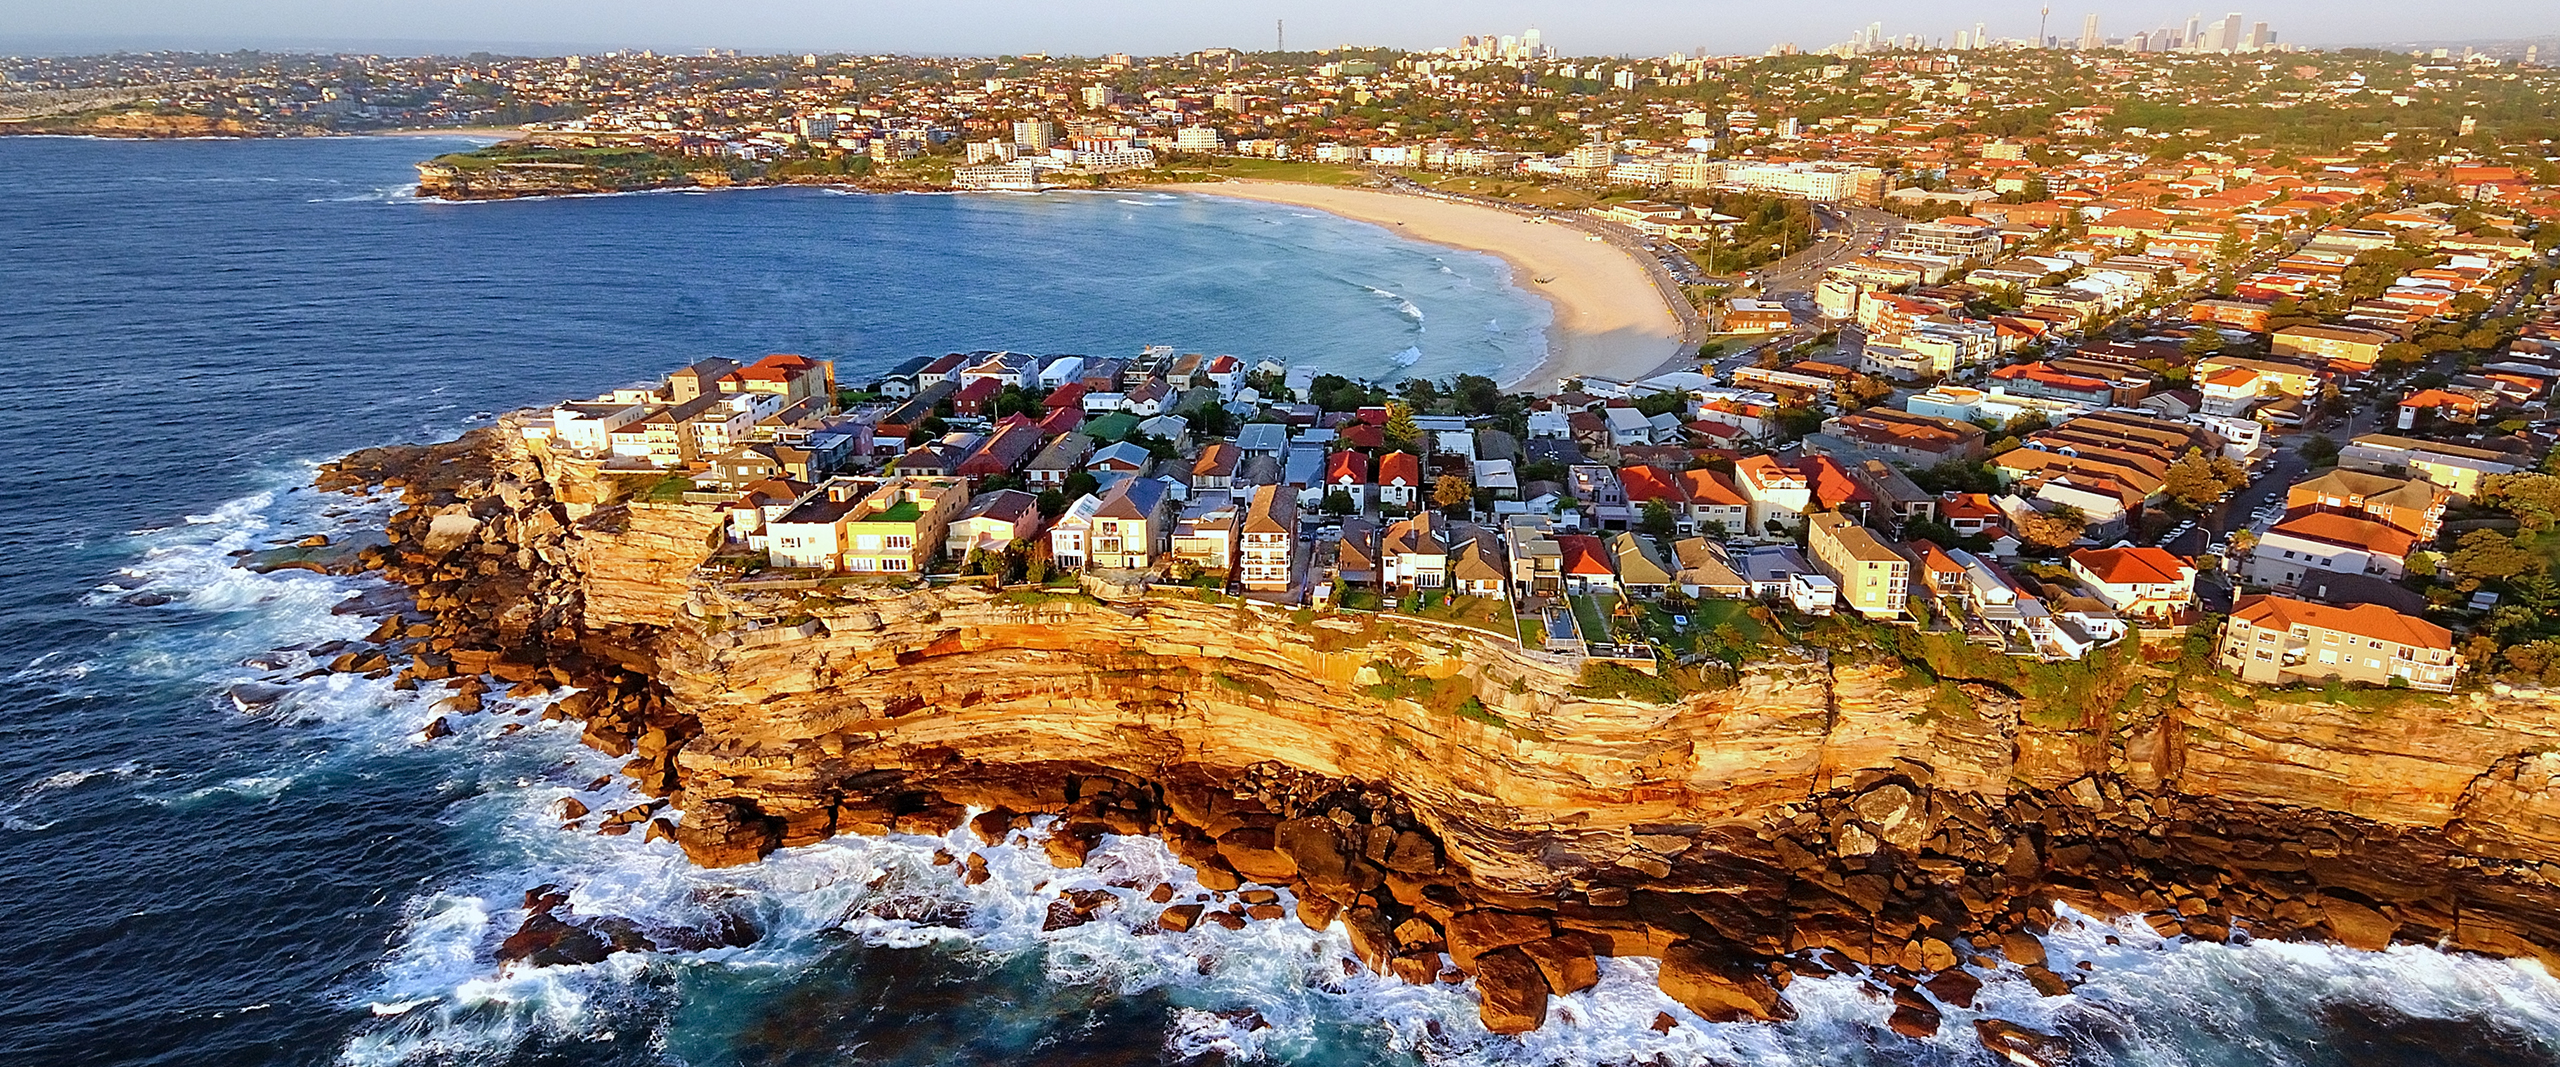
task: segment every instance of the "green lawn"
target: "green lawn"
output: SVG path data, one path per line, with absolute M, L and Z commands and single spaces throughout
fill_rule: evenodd
M 1615 632 L 1610 622 L 1610 615 L 1618 601 L 1615 593 L 1599 592 L 1574 595 L 1570 598 L 1577 624 L 1585 642 L 1616 643 Z

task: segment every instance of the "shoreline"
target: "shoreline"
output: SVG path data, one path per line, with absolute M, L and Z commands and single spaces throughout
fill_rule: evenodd
M 1565 379 L 1589 375 L 1634 380 L 1679 367 L 1685 346 L 1682 325 L 1645 269 L 1623 250 L 1566 225 L 1537 221 L 1490 207 L 1399 192 L 1246 179 L 1211 183 L 1173 183 L 1148 188 L 1303 207 L 1381 226 L 1425 243 L 1491 254 L 1510 264 L 1514 285 L 1544 299 L 1553 309 L 1546 356 L 1526 371 L 1500 384 L 1505 390 L 1546 390 Z

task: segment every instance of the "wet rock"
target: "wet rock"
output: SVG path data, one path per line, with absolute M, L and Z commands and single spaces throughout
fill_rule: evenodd
M 1241 931 L 1247 924 L 1243 916 L 1231 911 L 1208 912 L 1203 916 L 1204 920 L 1231 931 Z
M 447 718 L 440 716 L 428 724 L 422 731 L 421 737 L 422 741 L 432 741 L 453 735 L 454 731 Z
M 1171 906 L 1165 909 L 1158 919 L 1159 926 L 1166 931 L 1181 932 L 1193 929 L 1199 922 L 1205 910 L 1205 906 L 1198 903 L 1186 903 Z
M 1099 842 L 1099 834 L 1089 832 L 1081 826 L 1060 826 L 1054 828 L 1044 842 L 1044 849 L 1053 866 L 1060 868 L 1079 868 L 1084 866 L 1090 852 Z
M 1044 932 L 1082 925 L 1093 921 L 1094 916 L 1090 913 L 1079 909 L 1069 900 L 1061 899 L 1050 903 L 1042 928 Z
M 1479 956 L 1475 963 L 1481 1018 L 1488 1029 L 1497 1034 L 1519 1034 L 1540 1028 L 1546 1020 L 1549 987 L 1539 967 L 1518 948 L 1499 948 Z
M 155 607 L 172 603 L 172 598 L 164 594 L 146 591 L 130 593 L 120 599 L 124 604 L 140 607 Z
M 2376 909 L 2335 896 L 2323 895 L 2319 902 L 2319 910 L 2333 937 L 2343 946 L 2364 951 L 2379 951 L 2388 947 L 2399 924 Z
M 1010 808 L 997 806 L 972 817 L 969 822 L 970 829 L 984 844 L 993 845 L 1005 839 L 1016 819 L 1016 813 Z
M 1650 1029 L 1657 1033 L 1667 1034 L 1678 1025 L 1678 1021 L 1667 1013 L 1658 1012 L 1650 1025 Z
M 762 813 L 753 801 L 739 798 L 715 798 L 693 804 L 676 831 L 676 841 L 695 864 L 710 869 L 754 863 L 781 845 L 782 822 Z
M 1986 1018 L 1974 1020 L 1974 1028 L 1978 1039 L 1984 1048 L 2017 1067 L 2057 1067 L 2066 1062 L 2068 1046 L 2060 1039 L 2005 1020 Z
M 1970 1009 L 1982 985 L 1981 980 L 1962 970 L 1950 970 L 1938 974 L 1923 982 L 1922 987 L 1941 1003 L 1958 1008 Z
M 1923 1039 L 1935 1036 L 1942 1024 L 1942 1016 L 1938 1011 L 1924 1006 L 1904 1004 L 1897 1006 L 1888 1018 L 1887 1027 L 1895 1033 L 1908 1038 Z
M 1170 902 L 1176 892 L 1170 884 L 1159 883 L 1148 895 L 1147 899 L 1152 903 L 1163 904 Z
M 1717 947 L 1692 939 L 1671 944 L 1661 959 L 1659 982 L 1664 993 L 1710 1022 L 1730 1022 L 1745 1019 L 1768 1020 L 1778 1018 L 1783 1006 L 1778 991 L 1753 969 L 1734 960 Z
M 1297 917 L 1309 930 L 1322 931 L 1329 928 L 1340 911 L 1340 905 L 1328 897 L 1309 891 L 1302 891 L 1297 898 Z
M 2022 966 L 2043 966 L 2046 961 L 2046 952 L 2040 940 L 2027 931 L 2011 931 L 2000 936 L 2001 953 L 2009 962 Z
M 288 694 L 287 688 L 278 684 L 259 682 L 246 682 L 232 685 L 226 694 L 237 710 L 254 713 L 270 709 Z
M 1585 939 L 1576 934 L 1567 933 L 1523 943 L 1518 948 L 1537 965 L 1550 990 L 1560 995 L 1575 993 L 1596 985 L 1599 977 L 1596 958 Z
M 973 886 L 983 884 L 989 880 L 991 876 L 984 855 L 972 853 L 963 864 L 964 869 L 963 884 Z
M 2042 965 L 2023 967 L 2022 974 L 2041 996 L 2050 997 L 2066 995 L 2072 990 L 2070 984 L 2058 974 Z

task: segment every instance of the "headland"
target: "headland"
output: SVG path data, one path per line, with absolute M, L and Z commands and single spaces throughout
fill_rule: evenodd
M 696 863 L 724 867 L 850 832 L 1035 843 L 1072 868 L 1106 835 L 1157 835 L 1197 872 L 1204 900 L 1138 887 L 1059 898 L 1051 922 L 1073 926 L 1102 908 L 1153 909 L 1159 931 L 1290 921 L 1345 930 L 1359 963 L 1416 983 L 1474 981 L 1488 1028 L 1515 1033 L 1543 1025 L 1549 996 L 1589 987 L 1598 956 L 1656 957 L 1663 989 L 1689 1012 L 1660 1026 L 1788 1017 L 1787 985 L 1802 974 L 1861 974 L 1894 1003 L 1893 1030 L 1925 1037 L 1994 981 L 2065 996 L 2080 978 L 2039 944 L 2063 903 L 2100 916 L 2138 915 L 2172 938 L 2304 937 L 2373 950 L 2405 941 L 2506 956 L 2560 959 L 2560 794 L 2548 754 L 2560 741 L 2560 704 L 2519 695 L 2410 694 L 2380 710 L 2228 687 L 2172 642 L 2129 641 L 2086 664 L 1986 672 L 1909 642 L 1855 644 L 1777 627 L 1736 665 L 1632 670 L 1522 646 L 1518 634 L 1373 610 L 1277 606 L 1185 586 L 1090 574 L 1067 584 L 811 573 L 758 567 L 727 535 L 734 507 L 691 501 L 525 431 L 539 416 L 518 414 L 448 444 L 365 450 L 322 471 L 323 488 L 400 494 L 386 544 L 356 546 L 303 564 L 381 574 L 379 652 L 349 652 L 337 669 L 398 671 L 403 686 L 444 688 L 450 715 L 479 714 L 486 694 L 566 694 L 544 714 L 574 719 L 652 800 L 623 811 L 573 814 L 568 830 L 673 838 Z M 538 909 L 501 955 L 528 963 L 591 962 L 623 943 Z M 1976 1036 L 2015 1063 L 2056 1063 L 2052 1040 L 1987 1017 Z M 979 878 L 975 856 L 957 855 L 951 877 Z

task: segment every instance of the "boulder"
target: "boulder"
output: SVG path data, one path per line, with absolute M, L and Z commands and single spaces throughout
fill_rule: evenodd
M 1205 909 L 1204 905 L 1197 903 L 1186 903 L 1168 907 L 1159 915 L 1158 924 L 1161 929 L 1177 932 L 1188 931 L 1197 925 Z
M 1453 916 L 1447 924 L 1448 951 L 1453 961 L 1462 969 L 1472 969 L 1477 956 L 1493 950 L 1548 938 L 1554 934 L 1554 925 L 1549 917 L 1488 909 L 1478 909 Z
M 1297 897 L 1297 917 L 1310 930 L 1321 931 L 1330 927 L 1341 909 L 1339 904 L 1330 898 L 1310 891 L 1301 891 Z
M 2324 894 L 2319 901 L 2319 910 L 2333 937 L 2343 946 L 2364 951 L 2379 951 L 2388 947 L 2400 924 L 2375 909 L 2350 900 Z
M 1373 971 L 1385 974 L 1396 949 L 1391 924 L 1385 915 L 1374 908 L 1361 906 L 1348 909 L 1342 917 L 1353 950 L 1356 956 Z
M 1383 883 L 1383 872 L 1344 845 L 1338 826 L 1326 818 L 1301 818 L 1284 821 L 1274 828 L 1275 846 L 1296 866 L 1296 873 L 1318 892 L 1339 900 L 1348 900 Z
M 1099 835 L 1086 832 L 1084 827 L 1061 825 L 1054 828 L 1044 842 L 1044 848 L 1053 866 L 1060 868 L 1079 868 L 1085 865 L 1087 857 L 1098 843 Z
M 449 507 L 432 518 L 420 547 L 430 557 L 441 559 L 468 543 L 479 531 L 480 521 L 472 516 L 467 505 L 456 504 Z
M 2065 1062 L 2069 1047 L 2061 1040 L 2002 1019 L 1985 1018 L 1975 1020 L 1974 1026 L 1977 1037 L 1983 1047 L 2017 1067 L 2054 1067 Z
M 1479 956 L 1476 961 L 1476 975 L 1481 1017 L 1485 1026 L 1496 1034 L 1518 1034 L 1537 1029 L 1545 1023 L 1550 989 L 1539 967 L 1519 948 L 1499 948 Z
M 781 845 L 782 823 L 762 813 L 753 801 L 739 798 L 717 798 L 692 804 L 676 831 L 676 841 L 695 864 L 709 869 L 754 863 Z
M 1596 959 L 1587 941 L 1578 935 L 1568 932 L 1551 937 L 1524 943 L 1517 947 L 1537 965 L 1550 990 L 1560 995 L 1572 994 L 1596 985 L 1599 977 Z
M 1292 856 L 1277 849 L 1274 831 L 1244 826 L 1230 831 L 1216 839 L 1218 852 L 1238 874 L 1253 881 L 1268 884 L 1285 884 L 1298 876 L 1299 870 Z
M 2001 934 L 2000 944 L 2002 954 L 2009 962 L 2024 967 L 2045 965 L 2046 953 L 2042 942 L 2030 932 L 2017 930 Z
M 1009 808 L 998 806 L 972 817 L 969 822 L 970 829 L 984 844 L 993 845 L 1003 840 L 1014 823 L 1015 813 Z
M 1671 945 L 1662 956 L 1658 979 L 1664 993 L 1710 1022 L 1731 1022 L 1744 1019 L 1771 1020 L 1779 1017 L 1783 1003 L 1777 990 L 1753 969 L 1734 960 L 1716 946 L 1694 940 L 1684 940 Z
M 1942 1024 L 1942 1016 L 1938 1011 L 1921 1005 L 1902 1004 L 1896 1007 L 1887 1020 L 1887 1027 L 1895 1033 L 1908 1038 L 1923 1039 L 1935 1036 Z
M 1948 970 L 1933 976 L 1921 985 L 1940 1003 L 1959 1008 L 1970 1009 L 1982 985 L 1982 981 L 1964 970 Z

